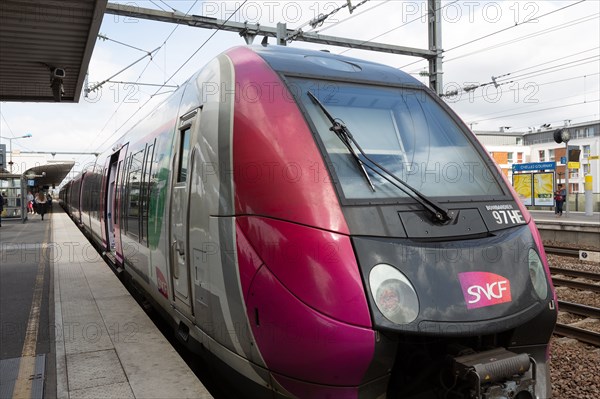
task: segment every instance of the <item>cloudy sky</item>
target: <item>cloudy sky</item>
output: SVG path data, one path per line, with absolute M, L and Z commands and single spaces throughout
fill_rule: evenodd
M 513 131 L 525 131 L 547 123 L 556 126 L 599 119 L 600 31 L 600 0 L 548 1 L 451 1 L 442 1 L 442 46 L 444 50 L 443 76 L 445 100 L 473 130 L 496 130 L 505 125 Z M 89 83 L 103 81 L 152 50 L 159 49 L 113 79 L 121 83 L 107 83 L 76 104 L 1 103 L 1 135 L 10 137 L 31 133 L 34 138 L 13 141 L 13 149 L 28 151 L 101 151 L 107 148 L 134 123 L 146 114 L 178 85 L 220 52 L 245 42 L 235 33 L 221 32 L 157 22 L 106 15 L 99 32 L 110 40 L 98 39 L 89 68 Z M 313 28 L 306 23 L 320 14 L 327 14 L 343 5 L 345 1 L 182 1 L 137 0 L 122 2 L 150 8 L 274 26 L 279 22 L 286 22 L 289 28 L 303 27 L 303 31 L 318 31 L 328 35 L 427 49 L 427 1 L 370 0 L 361 5 L 351 15 L 345 7 L 332 15 L 319 27 Z M 334 53 L 376 61 L 401 69 L 426 82 L 419 72 L 427 71 L 427 62 L 419 58 L 293 42 L 290 46 L 329 50 Z

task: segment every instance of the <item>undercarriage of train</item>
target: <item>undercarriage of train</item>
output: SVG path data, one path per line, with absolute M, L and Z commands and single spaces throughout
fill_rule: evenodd
M 428 338 L 408 340 L 399 344 L 395 364 L 389 384 L 387 398 L 434 399 L 531 399 L 536 398 L 535 389 L 536 363 L 534 358 L 527 353 L 516 353 L 497 345 L 496 339 L 492 337 L 486 338 L 479 337 L 467 339 L 456 340 Z

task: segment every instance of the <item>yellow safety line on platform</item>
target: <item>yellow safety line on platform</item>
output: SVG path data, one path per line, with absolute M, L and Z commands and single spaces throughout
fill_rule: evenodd
M 48 246 L 47 241 L 42 244 L 35 284 L 32 303 L 23 347 L 21 356 L 18 376 L 13 391 L 13 399 L 31 399 L 31 391 L 35 369 L 36 350 L 39 326 L 39 321 L 44 283 L 44 277 L 47 259 L 42 253 Z M 47 222 L 44 237 L 47 237 L 50 226 Z

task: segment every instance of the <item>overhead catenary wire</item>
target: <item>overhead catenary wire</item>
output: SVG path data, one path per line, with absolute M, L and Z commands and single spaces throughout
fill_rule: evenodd
M 158 0 L 167 7 L 171 9 L 174 12 L 179 12 L 178 10 L 174 8 L 169 4 L 162 0 Z
M 579 76 L 562 79 L 547 82 L 539 83 L 534 84 L 536 87 L 540 87 L 558 83 L 563 83 L 569 81 L 600 75 L 600 71 L 598 73 L 582 75 Z M 475 95 L 460 99 L 455 100 L 451 99 L 447 100 L 447 102 L 453 104 L 465 101 L 471 101 L 480 98 L 486 97 L 485 93 L 479 95 Z M 520 81 L 518 79 L 513 81 L 502 83 L 501 85 L 512 83 L 516 83 Z
M 600 99 L 594 99 L 596 100 L 585 101 L 574 103 L 545 108 L 532 111 L 521 112 L 512 114 L 498 116 L 498 117 L 487 118 L 475 120 L 469 123 L 477 123 L 485 121 L 493 120 L 498 119 L 514 116 L 526 115 L 527 114 L 534 113 L 563 108 L 574 106 L 591 103 L 600 102 Z
M 115 81 L 109 80 L 108 83 L 114 83 L 128 85 L 136 85 L 153 87 L 172 88 L 177 88 L 180 86 L 176 85 L 167 85 L 161 84 L 145 83 L 141 83 L 137 81 L 133 82 L 129 81 Z
M 152 3 L 153 4 L 161 10 L 163 11 L 167 11 L 165 9 L 154 1 L 153 0 L 149 0 L 151 4 Z
M 10 126 L 5 118 L 4 114 L 1 112 L 0 111 L 0 115 L 4 121 L 10 133 L 14 138 L 15 136 L 15 134 L 14 133 L 10 127 Z
M 599 47 L 594 48 L 579 52 L 566 56 L 561 57 L 538 64 L 500 75 L 496 77 L 492 76 L 492 81 L 479 84 L 474 84 L 439 95 L 443 97 L 453 96 L 461 92 L 469 92 L 475 89 L 491 85 L 498 86 L 501 84 L 505 84 L 510 77 L 511 81 L 509 83 L 515 80 L 526 77 L 530 78 L 540 76 L 544 74 L 539 72 L 552 71 L 554 69 L 565 66 L 565 68 L 557 69 L 557 71 L 583 65 L 600 60 L 600 56 L 596 55 L 572 61 L 562 64 L 551 66 L 534 71 L 527 72 L 520 75 L 515 75 L 515 74 L 537 67 L 550 64 L 554 62 L 568 58 L 598 49 Z
M 480 117 L 486 117 L 504 113 L 509 112 L 535 107 L 540 105 L 540 103 L 531 103 L 533 104 L 519 106 L 519 107 L 510 108 L 499 111 L 489 113 L 480 115 Z M 544 104 L 554 103 L 559 101 L 563 101 L 569 99 L 575 99 L 573 98 L 584 96 L 584 94 L 575 94 L 568 96 L 562 96 L 558 98 L 544 100 Z M 584 100 L 585 104 L 587 100 Z M 592 102 L 595 100 L 589 100 Z
M 568 55 L 551 60 L 531 66 L 520 69 L 512 72 L 514 75 L 514 73 L 518 73 L 526 70 L 529 69 L 548 64 L 561 60 L 586 53 L 592 51 L 600 49 L 600 46 L 596 46 L 596 47 L 581 51 Z
M 381 6 L 393 0 L 383 0 L 385 1 L 380 1 L 379 3 L 372 7 L 368 9 L 355 13 L 344 19 L 337 22 L 332 23 L 332 24 L 321 29 L 317 29 L 320 27 L 315 27 L 308 32 L 312 32 L 321 33 L 334 27 L 366 13 L 372 11 Z
M 291 42 L 296 38 L 304 33 L 302 29 L 307 26 L 310 25 L 313 29 L 322 25 L 325 21 L 327 19 L 341 10 L 349 6 L 347 1 L 346 3 L 336 8 L 330 12 L 326 14 L 320 14 L 316 17 L 308 21 L 301 25 L 292 32 L 285 37 L 286 41 Z M 363 0 L 355 6 L 352 6 L 351 11 L 361 6 L 370 1 L 371 0 Z
M 587 22 L 597 21 L 600 13 L 597 13 L 592 15 L 576 19 L 565 23 L 555 27 L 548 28 L 544 30 L 526 35 L 500 43 L 471 52 L 460 55 L 453 58 L 445 59 L 444 63 L 450 62 L 473 55 L 477 55 L 483 52 L 497 49 L 504 46 L 517 43 L 524 40 L 554 32 Z
M 476 42 L 506 31 L 531 22 L 539 20 L 541 18 L 554 14 L 558 12 L 563 11 L 569 8 L 581 4 L 587 0 L 580 0 L 576 2 L 548 12 L 539 16 L 532 17 L 520 22 L 515 23 L 515 24 L 490 33 L 474 39 L 468 41 L 448 49 L 443 50 L 444 54 L 448 52 L 471 44 Z M 424 60 L 417 60 L 417 61 L 406 64 L 399 67 L 396 69 L 402 69 L 420 62 Z
M 390 33 L 396 30 L 406 26 L 423 18 L 423 16 L 420 16 L 400 25 L 393 28 L 389 30 L 371 38 L 361 43 L 362 44 L 368 43 L 374 40 Z M 435 9 L 434 12 L 436 12 L 445 8 L 453 4 L 458 2 L 458 0 L 455 0 L 451 2 L 442 6 L 438 9 Z M 339 53 L 340 55 L 352 50 L 354 49 L 347 49 L 345 50 L 344 50 Z M 418 62 L 422 60 L 417 61 Z
M 600 61 L 600 56 L 594 56 L 577 60 L 567 63 L 557 65 L 525 73 L 520 75 L 513 76 L 511 77 L 515 79 L 520 78 L 530 78 L 540 76 L 548 73 L 562 70 L 580 66 Z
M 11 128 L 3 113 L 1 112 L 0 111 L 0 115 L 2 119 L 5 123 L 12 137 L 12 138 L 16 138 L 14 133 Z M 17 145 L 28 150 L 32 150 L 31 149 L 21 143 L 17 142 Z
M 150 52 L 127 66 L 103 81 L 94 85 L 90 88 L 86 89 L 86 93 L 91 92 L 93 92 L 115 77 L 121 74 L 122 73 L 147 57 L 152 57 L 152 54 L 156 52 L 161 48 L 159 47 Z
M 531 22 L 564 10 L 582 3 L 587 0 L 580 0 L 576 2 L 565 6 L 555 10 L 553 10 L 539 16 L 535 16 L 527 19 L 521 22 L 518 22 L 513 25 L 471 40 L 456 46 L 450 48 L 445 50 L 444 52 L 448 52 L 468 45 L 473 43 L 514 28 Z
M 221 29 L 247 2 L 249 0 L 244 0 L 228 18 L 224 21 L 222 25 L 217 28 L 183 63 L 164 83 L 163 85 L 165 85 L 195 56 Z M 149 99 L 143 104 L 124 122 L 117 128 L 113 134 L 102 143 L 99 147 L 103 145 L 107 142 L 109 138 L 117 134 L 134 116 L 138 114 L 140 110 L 146 106 L 160 91 L 162 88 L 161 86 L 155 93 L 151 95 Z
M 146 50 L 127 44 L 120 41 L 115 40 L 103 34 L 99 33 L 97 36 L 98 38 L 103 40 L 106 41 L 110 41 L 124 46 L 130 48 L 149 54 L 150 52 Z
M 110 122 L 116 115 L 124 103 L 120 101 L 118 106 L 105 123 L 102 128 L 96 136 L 96 138 L 101 137 L 102 132 L 104 131 Z M 171 31 L 160 46 L 159 51 L 165 46 L 180 25 L 177 24 Z M 136 81 L 137 82 L 141 79 L 151 62 L 153 62 L 152 57 L 150 59 L 141 72 Z M 102 143 L 98 145 L 96 149 L 101 147 L 117 133 L 113 131 L 113 134 L 109 135 Z M 195 6 L 199 0 L 196 0 L 188 9 L 185 15 L 188 15 Z M 88 147 L 88 149 L 93 147 L 95 139 Z
M 574 116 L 570 116 L 568 120 L 572 122 L 576 120 L 582 120 L 587 121 L 591 118 L 597 118 L 599 114 L 595 113 L 597 114 L 591 114 Z M 551 125 L 554 125 L 558 123 L 564 123 L 566 119 L 560 119 L 556 120 L 545 121 L 543 122 L 547 123 Z M 517 130 L 518 130 L 530 128 L 530 126 L 535 125 L 542 125 L 539 123 L 533 123 L 535 124 L 530 124 L 527 126 L 521 126 L 512 128 L 516 131 Z

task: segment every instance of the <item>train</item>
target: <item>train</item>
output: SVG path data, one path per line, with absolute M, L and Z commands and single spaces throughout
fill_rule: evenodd
M 122 276 L 126 276 L 171 323 L 179 340 L 245 388 L 242 397 L 271 398 L 551 398 L 549 343 L 557 317 L 557 303 L 542 242 L 532 218 L 490 156 L 461 119 L 434 92 L 408 74 L 389 66 L 321 51 L 258 44 L 232 48 L 215 57 L 59 191 L 61 204 Z

